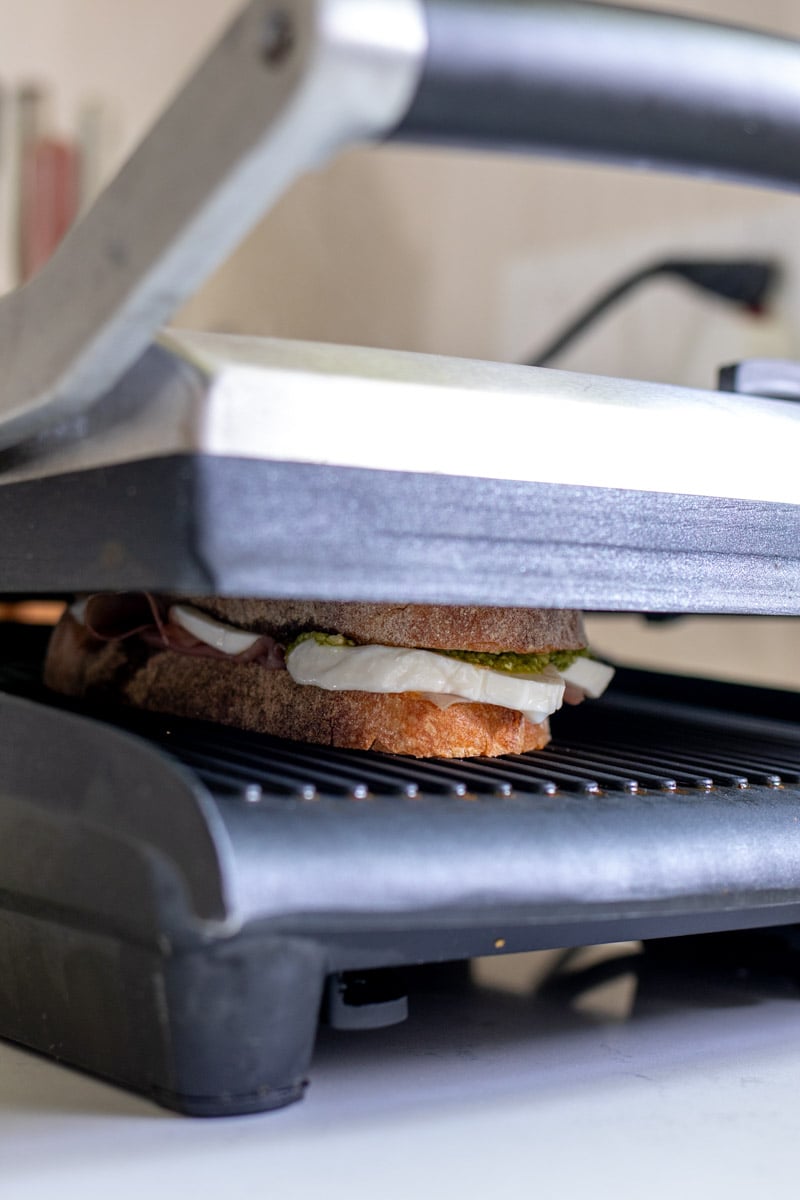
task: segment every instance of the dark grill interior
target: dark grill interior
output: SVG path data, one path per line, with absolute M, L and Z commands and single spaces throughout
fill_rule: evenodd
M 608 703 L 594 703 L 592 711 L 570 721 L 571 713 L 556 719 L 554 743 L 542 752 L 491 760 L 412 760 L 383 755 L 292 744 L 253 734 L 179 721 L 145 720 L 149 736 L 193 769 L 214 790 L 243 793 L 255 799 L 263 793 L 310 799 L 320 795 L 366 799 L 372 796 L 416 797 L 427 793 L 463 797 L 469 795 L 506 797 L 531 794 L 708 790 L 717 787 L 779 786 L 800 783 L 800 742 L 789 734 L 748 736 L 686 721 L 636 711 L 636 699 L 632 697 Z
M 500 759 L 418 760 L 293 743 L 210 724 L 137 712 L 89 713 L 153 740 L 195 771 L 213 792 L 256 800 L 268 796 L 310 800 L 320 797 L 415 799 L 424 795 L 502 797 L 533 795 L 707 791 L 714 788 L 780 787 L 800 783 L 800 731 L 789 722 L 796 699 L 792 694 L 624 671 L 620 671 L 607 698 L 563 710 L 552 720 L 553 742 L 543 751 Z M 41 689 L 40 680 L 41 633 L 18 640 L 0 668 L 0 688 L 49 702 L 64 703 Z

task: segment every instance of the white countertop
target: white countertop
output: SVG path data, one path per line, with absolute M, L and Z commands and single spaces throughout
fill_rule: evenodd
M 362 1034 L 321 1030 L 306 1101 L 277 1113 L 205 1121 L 171 1115 L 145 1101 L 16 1048 L 0 1043 L 0 1195 L 6 1200 L 172 1197 L 212 1198 L 235 1196 L 378 1198 L 433 1196 L 572 1196 L 745 1198 L 793 1193 L 800 1170 L 796 1114 L 800 1059 L 800 993 L 785 979 L 745 981 L 729 972 L 702 979 L 671 974 L 639 984 L 627 977 L 571 1004 L 566 996 L 536 997 L 531 987 L 547 959 L 527 956 L 480 965 L 481 988 L 413 994 L 407 1024 Z

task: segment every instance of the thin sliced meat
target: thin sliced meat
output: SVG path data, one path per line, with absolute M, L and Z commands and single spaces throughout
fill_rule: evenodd
M 269 669 L 285 669 L 285 656 L 283 647 L 273 638 L 267 635 L 260 635 L 248 649 L 234 656 L 207 644 L 171 620 L 161 610 L 155 597 L 146 592 L 127 592 L 114 594 L 98 594 L 88 597 L 84 613 L 84 624 L 90 634 L 98 640 L 106 642 L 121 641 L 138 636 L 150 647 L 161 650 L 169 649 L 192 657 L 234 661 L 243 663 L 256 662 Z

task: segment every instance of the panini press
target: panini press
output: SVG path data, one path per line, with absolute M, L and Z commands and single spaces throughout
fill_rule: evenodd
M 563 152 L 794 187 L 800 174 L 800 44 L 749 31 L 604 5 L 536 0 L 251 0 L 122 171 L 37 277 L 0 304 L 0 576 L 4 594 L 32 597 L 115 590 L 647 611 L 797 615 L 800 610 L 800 419 L 792 364 L 750 363 L 726 375 L 726 393 L 382 351 L 159 331 L 168 317 L 300 172 L 353 143 L 391 139 Z M 37 631 L 5 627 L 0 648 L 0 1034 L 189 1113 L 212 1115 L 276 1108 L 302 1096 L 320 1012 L 338 1027 L 365 1028 L 403 1018 L 402 967 L 527 949 L 791 924 L 800 920 L 800 723 L 794 694 L 621 670 L 606 698 L 554 719 L 554 743 L 542 753 L 492 760 L 426 761 L 311 747 L 167 717 L 97 710 L 45 694 L 39 681 L 44 644 Z M 492 436 L 487 413 L 515 437 Z

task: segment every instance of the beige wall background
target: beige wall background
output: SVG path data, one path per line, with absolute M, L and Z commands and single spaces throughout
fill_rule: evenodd
M 800 212 L 795 200 L 758 190 L 627 170 L 518 157 L 383 147 L 352 152 L 297 184 L 177 319 L 196 326 L 505 359 L 518 357 L 533 347 L 596 287 L 631 265 L 666 249 L 773 246 L 793 255 Z M 2 0 L 0 7 L 0 76 L 6 85 L 39 78 L 53 84 L 55 123 L 67 129 L 84 102 L 100 97 L 109 111 L 102 167 L 107 176 L 114 171 L 209 44 L 237 10 L 240 0 Z M 636 301 L 565 360 L 567 365 L 701 382 L 712 375 L 697 338 L 698 320 L 715 347 L 723 341 L 794 341 L 785 329 L 757 330 L 666 283 Z M 800 4 L 785 0 L 654 0 L 653 5 L 701 16 L 738 20 L 800 37 Z M 674 300 L 671 321 L 653 321 Z
M 220 330 L 375 345 L 480 358 L 516 360 L 542 342 L 587 296 L 629 268 L 663 253 L 767 252 L 781 256 L 788 268 L 777 314 L 768 322 L 754 322 L 663 282 L 622 307 L 562 361 L 566 367 L 712 387 L 718 363 L 753 353 L 800 354 L 800 200 L 747 188 L 617 169 L 514 157 L 383 147 L 352 152 L 298 183 L 252 233 L 244 245 L 175 318 L 180 324 Z M 106 177 L 116 169 L 192 66 L 238 8 L 238 0 L 0 0 L 0 79 L 7 88 L 34 79 L 53 85 L 53 124 L 67 131 L 85 102 L 101 99 L 107 112 L 101 166 Z M 597 618 L 592 626 L 601 649 L 621 657 L 800 686 L 800 640 L 795 623 L 745 620 L 691 621 L 653 629 L 632 618 Z M 734 21 L 800 37 L 800 4 L 792 0 L 651 0 L 650 6 Z

